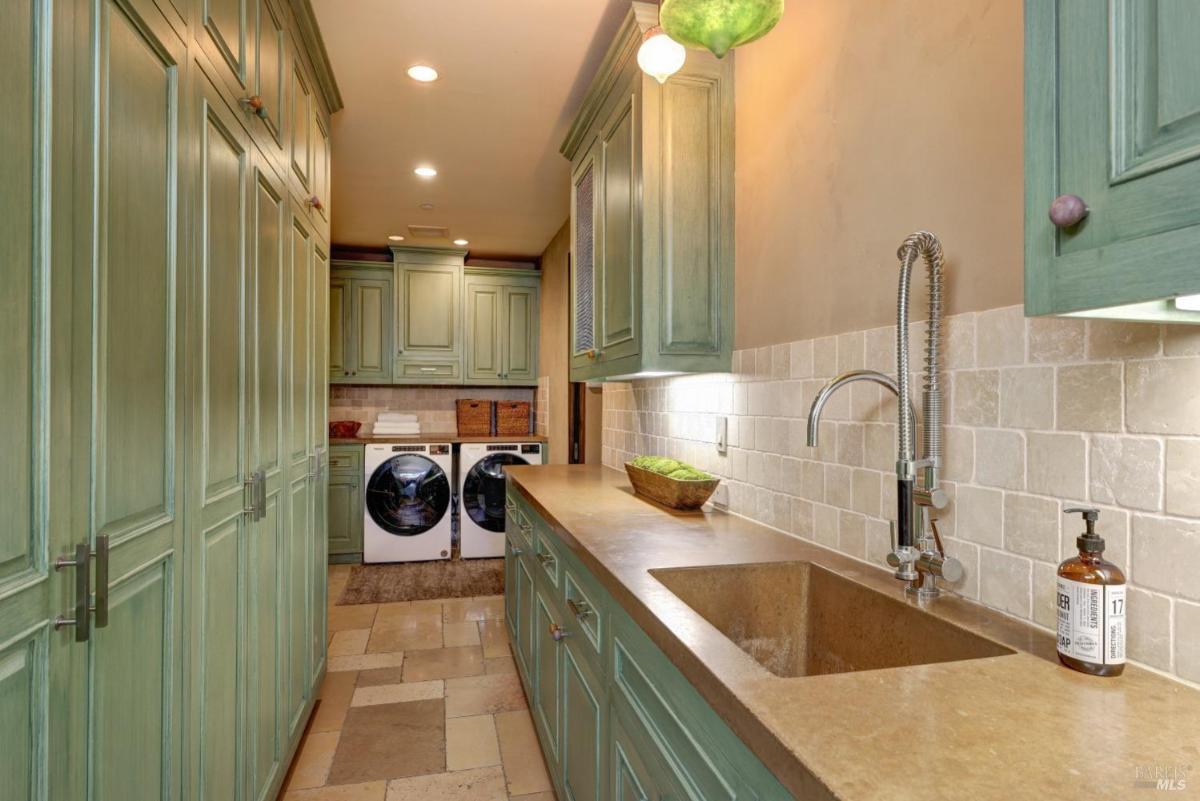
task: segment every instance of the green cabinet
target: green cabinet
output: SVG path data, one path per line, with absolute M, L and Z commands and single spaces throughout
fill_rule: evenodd
M 397 383 L 462 383 L 463 332 L 462 291 L 465 251 L 410 247 L 393 247 L 395 290 L 395 377 Z
M 1027 314 L 1073 314 L 1138 319 L 1200 321 L 1200 313 L 1176 308 L 1175 297 L 1200 294 L 1200 192 L 1200 61 L 1196 57 L 1200 18 L 1188 1 L 1096 3 L 1085 0 L 1025 1 L 1025 305 Z M 1059 214 L 1051 221 L 1051 206 L 1062 196 L 1076 196 L 1086 208 L 1086 216 Z
M 548 522 L 538 515 L 519 489 L 510 482 L 506 506 L 511 524 L 506 535 L 506 616 L 520 678 L 529 698 L 536 731 L 559 798 L 575 801 L 670 799 L 681 801 L 786 801 L 792 797 L 729 728 L 580 561 Z
M 634 4 L 597 74 L 560 150 L 572 162 L 571 235 L 572 243 L 570 356 L 572 381 L 652 373 L 717 372 L 730 370 L 732 348 L 734 171 L 733 62 L 691 50 L 684 68 L 661 86 L 637 67 L 635 53 L 644 32 L 656 24 L 656 9 L 648 4 Z
M 327 516 L 328 526 L 327 533 L 328 553 L 332 561 L 357 561 L 363 550 L 364 505 L 363 484 L 364 479 L 363 468 L 364 449 L 362 445 L 332 445 L 330 451 L 330 462 Z
M 329 285 L 330 317 L 328 344 L 329 357 L 328 374 L 330 383 L 357 384 L 387 384 L 392 380 L 393 291 L 390 265 L 370 262 L 334 261 Z
M 539 279 L 536 271 L 479 271 L 468 268 L 465 280 L 465 384 L 533 385 L 537 382 L 539 319 Z

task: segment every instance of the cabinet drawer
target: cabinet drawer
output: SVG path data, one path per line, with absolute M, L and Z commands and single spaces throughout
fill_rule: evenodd
M 563 570 L 563 594 L 566 608 L 573 621 L 573 626 L 582 635 L 579 639 L 581 643 L 586 643 L 593 657 L 597 657 L 601 654 L 603 611 L 600 602 L 601 596 L 598 590 L 593 588 L 592 582 L 585 578 L 582 572 L 568 564 Z
M 514 492 L 510 491 L 505 500 L 506 528 L 513 536 L 514 543 L 532 555 L 534 541 L 532 520 L 523 502 L 518 498 Z
M 431 379 L 456 380 L 460 378 L 461 367 L 459 361 L 429 362 L 405 361 L 397 364 L 398 378 L 403 380 L 410 379 Z
M 342 447 L 334 446 L 330 449 L 329 460 L 329 468 L 331 473 L 353 474 L 361 475 L 363 467 L 363 448 L 356 446 Z
M 673 768 L 686 787 L 687 797 L 709 801 L 732 801 L 736 796 L 736 777 L 724 775 L 717 767 L 719 758 L 703 746 L 692 734 L 693 728 L 676 714 L 677 701 L 664 698 L 659 686 L 672 682 L 686 682 L 669 665 L 657 670 L 656 660 L 647 659 L 644 666 L 634 659 L 634 650 L 618 635 L 613 638 L 613 681 L 619 695 L 633 709 L 634 716 L 645 729 L 647 736 L 666 764 Z
M 553 534 L 544 530 L 544 524 L 539 520 L 534 519 L 537 530 L 533 546 L 534 557 L 540 568 L 555 588 L 559 587 L 562 562 L 556 546 L 553 542 Z

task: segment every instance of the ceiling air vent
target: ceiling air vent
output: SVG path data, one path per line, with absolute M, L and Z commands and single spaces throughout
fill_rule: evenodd
M 447 227 L 416 225 L 408 225 L 409 234 L 415 238 L 438 239 L 449 239 L 449 231 Z

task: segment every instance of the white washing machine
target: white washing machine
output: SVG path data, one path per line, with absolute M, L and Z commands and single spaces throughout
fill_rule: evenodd
M 365 445 L 364 562 L 371 563 L 448 559 L 451 555 L 453 526 L 452 498 L 453 455 L 451 443 L 409 444 L 374 443 Z
M 459 529 L 461 558 L 502 557 L 505 550 L 505 468 L 510 465 L 541 464 L 543 444 L 539 443 L 465 443 L 460 446 L 460 514 Z

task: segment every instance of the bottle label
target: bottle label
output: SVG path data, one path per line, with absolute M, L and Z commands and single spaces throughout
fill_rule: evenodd
M 1095 585 L 1057 577 L 1057 650 L 1063 655 L 1094 664 L 1105 665 L 1123 664 L 1125 660 L 1125 585 Z

